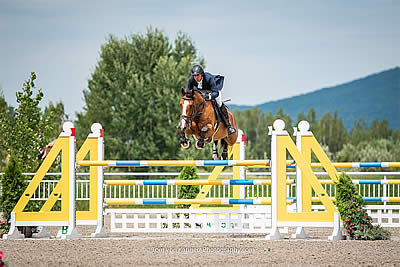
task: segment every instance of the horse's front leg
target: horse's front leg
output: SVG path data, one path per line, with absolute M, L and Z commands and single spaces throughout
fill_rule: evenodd
M 206 134 L 209 129 L 210 128 L 207 125 L 203 126 L 200 130 L 199 134 L 199 138 L 196 143 L 196 147 L 199 149 L 205 148 L 204 147 L 205 141 L 204 141 Z
M 191 143 L 190 139 L 186 138 L 185 132 L 183 131 L 181 131 L 180 134 L 180 140 L 182 148 L 187 149 L 189 149 L 191 147 Z
M 217 140 L 213 142 L 213 151 L 212 156 L 213 160 L 218 160 L 220 159 L 218 153 L 218 140 Z

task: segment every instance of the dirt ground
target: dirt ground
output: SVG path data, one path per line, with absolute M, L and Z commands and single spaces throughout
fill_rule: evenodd
M 232 266 L 249 265 L 254 266 L 277 265 L 286 265 L 351 266 L 355 265 L 370 266 L 400 266 L 400 228 L 392 228 L 392 241 L 326 241 L 332 229 L 306 229 L 311 238 L 304 240 L 297 240 L 288 238 L 278 241 L 265 241 L 265 235 L 255 234 L 160 234 L 146 234 L 142 233 L 126 234 L 111 234 L 109 238 L 99 239 L 93 239 L 88 236 L 93 229 L 89 227 L 78 227 L 79 231 L 86 237 L 78 240 L 61 240 L 53 238 L 48 239 L 0 240 L 0 250 L 4 250 L 4 259 L 11 266 L 142 266 L 149 265 L 200 266 Z

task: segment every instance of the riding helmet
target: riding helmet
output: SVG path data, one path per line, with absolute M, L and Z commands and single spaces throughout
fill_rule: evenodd
M 199 65 L 194 65 L 191 70 L 192 75 L 196 75 L 203 74 L 204 72 L 203 68 Z

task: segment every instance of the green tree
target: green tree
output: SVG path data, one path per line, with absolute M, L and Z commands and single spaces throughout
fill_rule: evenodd
M 178 188 L 178 199 L 193 199 L 197 196 L 200 191 L 200 189 L 198 185 L 179 185 Z M 197 174 L 197 168 L 192 166 L 185 166 L 182 170 L 179 177 L 180 180 L 196 180 L 199 178 Z M 182 208 L 186 208 L 190 206 L 191 205 L 182 205 Z
M 314 108 L 312 107 L 311 107 L 307 115 L 307 119 L 310 124 L 313 125 L 313 124 L 318 122 L 317 118 L 316 117 L 316 112 Z
M 8 107 L 7 103 L 5 99 L 2 91 L 0 87 L 0 111 L 1 113 L 6 112 L 8 111 Z
M 293 127 L 291 126 L 295 126 L 293 124 L 292 119 L 289 114 L 285 114 L 283 108 L 281 107 L 277 112 L 273 120 L 271 126 L 275 120 L 280 119 L 284 121 L 286 126 L 286 129 L 291 136 L 293 133 Z
M 268 133 L 268 126 L 272 126 L 274 121 L 277 119 L 281 119 L 285 121 L 286 127 L 289 133 L 293 133 L 293 130 L 290 126 L 292 125 L 292 121 L 289 115 L 284 114 L 282 107 L 275 115 L 272 112 L 264 113 L 256 107 L 257 108 L 242 110 L 235 110 L 234 114 L 238 124 L 238 127 L 243 130 L 246 137 L 246 159 L 266 159 L 270 157 L 271 147 L 271 139 Z
M 341 150 L 343 146 L 348 140 L 348 135 L 347 130 L 344 125 L 343 121 L 338 115 L 336 110 L 333 116 L 328 112 L 323 115 L 320 121 L 320 125 L 319 132 L 317 137 L 318 141 L 323 144 L 328 145 L 330 151 L 334 153 Z
M 39 89 L 35 97 L 34 95 L 36 74 L 32 72 L 29 79 L 25 82 L 21 92 L 17 92 L 17 100 L 18 106 L 15 112 L 15 116 L 11 118 L 9 113 L 0 113 L 0 147 L 7 150 L 8 154 L 13 155 L 23 171 L 24 172 L 35 172 L 39 163 L 36 158 L 41 148 L 49 142 L 49 135 L 53 128 L 49 121 L 43 117 L 41 110 L 38 106 L 43 97 L 42 89 Z
M 49 104 L 45 109 L 43 115 L 43 116 L 48 122 L 52 124 L 53 128 L 51 132 L 49 134 L 49 138 L 52 140 L 56 139 L 63 130 L 63 123 L 69 120 L 69 116 L 65 113 L 64 104 L 60 101 L 55 104 L 54 105 L 51 101 Z
M 297 119 L 297 121 L 296 125 L 301 121 L 306 120 L 307 122 L 307 117 L 303 111 L 302 111 L 298 114 Z
M 311 107 L 307 115 L 307 119 L 306 119 L 310 124 L 310 128 L 314 135 L 317 139 L 318 140 L 320 136 L 320 125 L 318 120 L 317 120 L 315 108 Z
M 14 208 L 20 197 L 23 193 L 27 185 L 27 183 L 17 163 L 17 162 L 13 156 L 11 156 L 8 164 L 5 170 L 5 174 L 1 176 L 1 182 L 2 192 L 0 200 L 0 209 L 3 213 L 3 218 L 7 221 L 9 221 L 11 212 Z
M 4 117 L 8 116 L 9 110 L 9 108 L 5 99 L 3 95 L 1 89 L 0 92 L 0 113 L 3 118 L 4 115 Z M 2 147 L 0 147 L 0 169 L 1 169 L 5 166 L 8 153 L 6 148 Z
M 173 46 L 163 33 L 156 29 L 149 28 L 146 34 L 135 34 L 123 39 L 110 35 L 101 47 L 100 58 L 88 83 L 88 89 L 84 91 L 85 106 L 83 112 L 78 114 L 78 119 L 76 125 L 79 138 L 83 140 L 88 133 L 92 123 L 97 122 L 101 123 L 105 131 L 107 142 L 106 158 L 125 159 L 169 159 L 178 157 L 179 137 L 177 127 L 180 112 L 179 101 L 181 97 L 180 88 L 185 86 L 193 62 L 205 63 L 197 57 L 197 52 L 190 38 L 179 32 Z
M 265 124 L 265 115 L 259 108 L 254 108 L 241 111 L 235 110 L 234 114 L 238 124 L 238 127 L 244 132 L 246 140 L 246 158 L 250 159 L 253 158 L 257 158 L 261 159 L 266 157 L 266 149 L 267 143 L 268 131 L 266 130 L 268 125 Z
M 351 144 L 356 145 L 363 141 L 369 141 L 371 138 L 370 133 L 368 129 L 368 126 L 366 122 L 363 118 L 360 118 L 359 120 L 354 123 L 354 126 L 350 132 L 350 138 Z
M 386 120 L 382 120 L 379 122 L 378 120 L 374 120 L 371 124 L 370 130 L 371 132 L 372 139 L 376 140 L 379 139 L 389 139 L 392 137 L 393 131 L 393 130 L 389 128 L 388 121 Z
M 336 157 L 338 162 L 384 162 L 397 161 L 393 156 L 397 153 L 393 153 L 398 147 L 391 140 L 385 139 L 378 139 L 380 140 L 366 141 L 361 142 L 357 145 L 345 144 L 342 150 L 338 152 Z

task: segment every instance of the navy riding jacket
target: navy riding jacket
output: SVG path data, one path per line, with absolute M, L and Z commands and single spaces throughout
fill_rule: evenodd
M 198 89 L 198 84 L 195 80 L 193 76 L 190 76 L 188 80 L 187 90 L 193 89 L 198 90 L 207 90 L 212 91 L 211 95 L 211 99 L 214 99 L 219 96 L 219 91 L 223 89 L 224 76 L 218 75 L 214 75 L 210 73 L 206 72 L 204 72 L 202 80 L 202 89 Z

